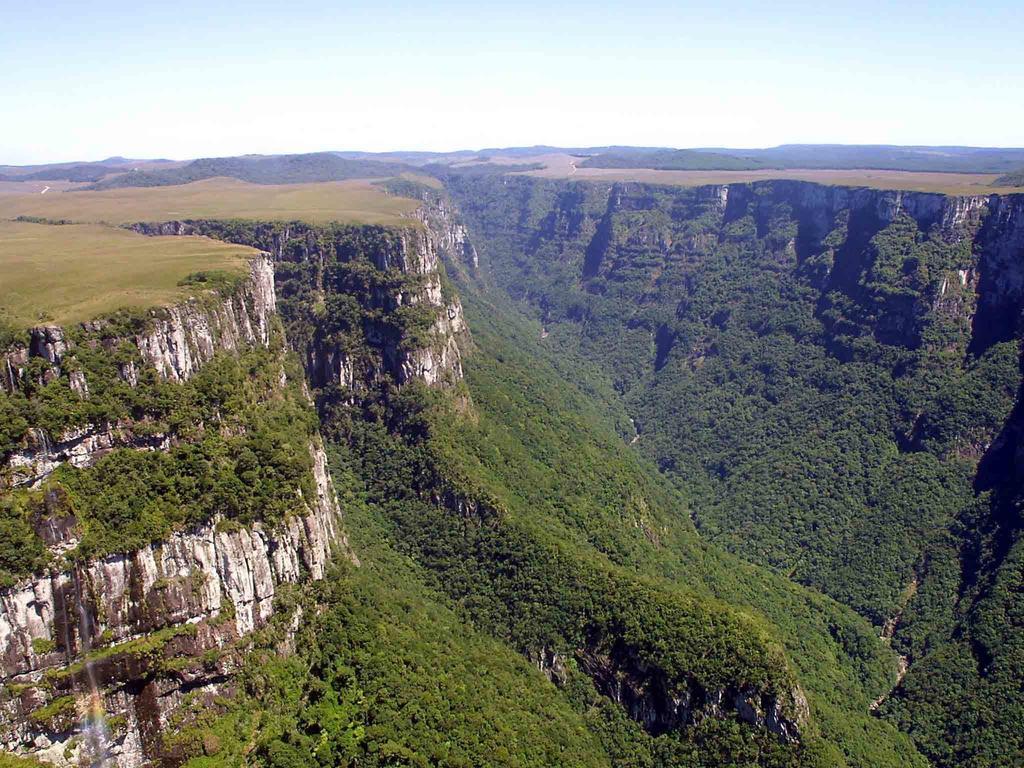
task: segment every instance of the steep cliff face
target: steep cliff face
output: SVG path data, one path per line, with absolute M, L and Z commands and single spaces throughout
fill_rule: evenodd
M 975 269 L 967 271 L 963 279 L 975 281 L 978 299 L 977 310 L 973 318 L 974 335 L 971 352 L 978 355 L 993 344 L 1020 337 L 1021 331 L 1021 316 L 1024 307 L 1024 194 L 1010 197 L 996 197 L 988 204 L 986 217 L 977 237 L 980 254 L 979 264 Z
M 268 257 L 258 257 L 250 262 L 249 273 L 229 295 L 211 299 L 195 299 L 184 303 L 151 310 L 139 319 L 140 331 L 105 336 L 102 343 L 111 349 L 123 340 L 139 348 L 144 362 L 154 366 L 164 380 L 185 381 L 204 363 L 209 361 L 218 350 L 233 351 L 249 346 L 269 344 L 271 319 L 276 311 L 276 300 L 273 267 Z M 28 344 L 19 344 L 5 352 L 0 385 L 8 392 L 13 392 L 27 373 L 27 366 L 33 357 L 51 363 L 43 375 L 48 379 L 60 377 L 60 365 L 71 344 L 66 330 L 57 326 L 43 326 L 28 330 Z M 125 363 L 119 373 L 124 380 L 134 386 L 137 375 L 134 365 Z M 83 395 L 88 395 L 88 381 L 81 377 L 72 386 Z M 82 325 L 85 330 L 101 331 L 107 323 L 100 321 Z
M 249 277 L 233 295 L 209 308 L 200 307 L 196 301 L 153 312 L 153 327 L 134 338 L 145 360 L 156 368 L 162 377 L 170 381 L 186 380 L 204 363 L 210 361 L 217 350 L 230 352 L 248 345 L 268 345 L 270 336 L 270 321 L 276 309 L 276 299 L 273 266 L 268 258 L 263 257 L 252 260 Z
M 479 256 L 469 234 L 469 230 L 455 206 L 446 193 L 429 190 L 423 190 L 422 197 L 424 203 L 417 211 L 417 216 L 422 223 L 428 236 L 433 242 L 433 249 L 453 264 L 461 265 L 471 270 L 479 270 Z
M 166 540 L 129 554 L 112 556 L 30 580 L 0 594 L 0 682 L 19 694 L 4 702 L 0 741 L 8 751 L 28 751 L 60 764 L 96 758 L 80 730 L 78 713 L 99 702 L 108 721 L 119 723 L 103 751 L 120 766 L 133 766 L 165 756 L 161 735 L 183 696 L 214 696 L 225 686 L 238 659 L 232 656 L 232 644 L 269 620 L 280 585 L 323 578 L 331 552 L 345 547 L 340 514 L 322 447 L 312 444 L 316 497 L 305 500 L 305 511 L 272 528 L 257 523 L 249 527 L 228 526 L 218 515 L 199 527 L 174 533 Z
M 153 309 L 133 321 L 137 329 L 112 330 L 113 320 L 85 323 L 72 334 L 56 325 L 29 329 L 27 346 L 19 344 L 5 353 L 3 369 L 7 372 L 0 382 L 6 392 L 14 393 L 27 384 L 45 385 L 66 376 L 70 390 L 84 401 L 88 401 L 90 389 L 89 373 L 77 368 L 62 370 L 63 359 L 75 350 L 74 334 L 81 337 L 80 345 L 112 351 L 124 344 L 130 345 L 134 356 L 117 361 L 117 377 L 131 387 L 137 387 L 140 366 L 150 366 L 164 382 L 185 382 L 217 353 L 232 353 L 251 347 L 265 347 L 270 343 L 271 324 L 277 308 L 272 264 L 266 256 L 252 260 L 247 276 L 226 296 L 206 297 L 163 308 Z M 37 487 L 60 465 L 66 462 L 76 467 L 87 467 L 114 448 L 130 447 L 142 450 L 168 449 L 174 437 L 169 434 L 140 431 L 129 419 L 112 422 L 75 424 L 54 435 L 36 427 L 28 430 L 19 447 L 5 458 L 0 473 L 0 485 Z M 28 370 L 33 361 L 45 361 L 47 365 L 33 374 Z M 24 381 L 34 374 L 38 381 Z
M 741 721 L 755 728 L 764 729 L 788 743 L 798 742 L 810 719 L 809 705 L 803 693 L 798 687 L 783 695 L 763 691 L 754 685 L 739 685 L 707 690 L 695 683 L 680 686 L 678 681 L 670 682 L 660 670 L 642 668 L 627 654 L 604 654 L 589 652 L 580 655 L 579 666 L 593 680 L 597 690 L 618 704 L 651 734 L 658 735 L 699 725 L 706 720 L 734 715 Z
M 260 248 L 273 254 L 282 313 L 290 343 L 305 357 L 308 382 L 316 389 L 339 388 L 349 398 L 396 380 L 399 384 L 418 378 L 431 386 L 449 387 L 462 379 L 461 346 L 469 341 L 459 297 L 446 288 L 439 255 L 454 247 L 472 253 L 463 229 L 453 223 L 439 221 L 397 229 L 332 225 L 318 227 L 296 222 L 285 224 L 255 224 L 192 220 L 154 224 L 139 224 L 132 227 L 141 234 L 200 234 Z
M 460 301 L 445 282 L 438 255 L 446 249 L 465 246 L 455 229 L 435 230 L 414 224 L 404 229 L 204 222 L 136 226 L 145 234 L 205 234 L 259 245 L 269 253 L 253 261 L 248 275 L 231 289 L 133 317 L 102 320 L 73 329 L 41 327 L 5 354 L 0 381 L 28 419 L 22 438 L 3 456 L 3 482 L 33 510 L 27 520 L 46 546 L 48 566 L 0 593 L 0 676 L 11 694 L 1 701 L 0 740 L 8 750 L 35 753 L 62 764 L 106 755 L 125 768 L 153 759 L 174 759 L 174 746 L 164 739 L 183 699 L 196 700 L 230 691 L 240 640 L 269 621 L 282 586 L 323 578 L 330 554 L 340 550 L 353 560 L 341 529 L 340 514 L 318 434 L 310 442 L 311 483 L 300 482 L 284 519 L 240 523 L 214 507 L 201 509 L 201 523 L 177 527 L 147 546 L 97 558 L 81 558 L 83 521 L 77 520 L 61 467 L 87 473 L 124 449 L 169 454 L 191 462 L 190 444 L 236 438 L 266 428 L 244 421 L 257 411 L 273 416 L 274 403 L 295 387 L 276 338 L 284 338 L 305 364 L 305 386 L 322 402 L 371 401 L 414 379 L 435 387 L 451 387 L 462 379 L 462 348 L 469 339 Z M 52 389 L 61 407 L 35 424 L 31 404 Z M 261 349 L 269 351 L 234 369 L 224 359 Z M 104 711 L 110 732 L 97 739 L 90 723 Z M 281 471 L 292 474 L 305 463 L 283 455 Z M 231 387 L 247 393 L 226 412 Z M 176 412 L 176 398 L 197 414 L 190 418 Z M 255 435 L 250 447 L 258 452 L 263 439 Z M 201 380 L 186 396 L 175 393 Z M 254 381 L 241 380 L 247 365 Z
M 117 551 L 82 514 L 95 515 L 93 494 L 105 494 L 108 505 L 132 504 L 111 488 L 65 485 L 128 451 L 167 454 L 164 471 L 215 445 L 257 446 L 271 424 L 311 407 L 299 381 L 289 379 L 280 340 L 273 266 L 268 257 L 257 257 L 238 283 L 180 304 L 129 317 L 115 316 L 70 329 L 40 327 L 5 355 L 4 391 L 26 427 L 18 445 L 2 456 L 6 514 L 22 515 L 43 549 L 31 576 L 22 576 L 0 594 L 0 742 L 9 751 L 35 754 L 62 765 L 108 758 L 124 768 L 159 759 L 175 759 L 164 738 L 181 702 L 227 692 L 241 659 L 237 642 L 269 621 L 282 586 L 322 579 L 333 552 L 352 558 L 342 530 L 341 515 L 319 436 L 313 431 L 306 448 L 277 449 L 282 463 L 274 472 L 293 466 L 296 487 L 280 489 L 289 511 L 281 519 L 238 521 L 238 509 L 218 508 L 210 495 L 195 524 L 175 526 L 140 548 Z M 201 462 L 185 473 L 199 486 L 215 480 Z M 1 556 L 4 571 L 18 555 L 7 546 Z M 194 491 L 174 491 L 175 502 L 185 505 Z M 88 550 L 114 551 L 96 558 L 81 554 L 89 536 Z

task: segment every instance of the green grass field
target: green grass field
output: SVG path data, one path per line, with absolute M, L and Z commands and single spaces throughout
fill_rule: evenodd
M 0 317 L 5 323 L 23 328 L 44 323 L 65 324 L 87 320 L 123 308 L 142 308 L 164 305 L 183 299 L 196 290 L 177 286 L 181 279 L 194 272 L 214 270 L 232 272 L 242 272 L 256 250 L 199 237 L 148 237 L 120 228 L 101 225 L 49 225 L 7 221 L 0 221 Z
M 389 195 L 368 181 L 360 180 L 304 184 L 260 185 L 224 178 L 215 178 L 178 186 L 143 188 L 122 188 L 98 191 L 61 191 L 58 187 L 42 194 L 33 189 L 23 194 L 0 194 L 0 219 L 30 216 L 87 223 L 106 222 L 115 224 L 195 218 L 240 218 L 270 220 L 301 220 L 316 224 L 335 221 L 349 223 L 388 224 L 408 223 L 410 219 L 402 217 L 415 210 L 419 203 L 410 199 Z

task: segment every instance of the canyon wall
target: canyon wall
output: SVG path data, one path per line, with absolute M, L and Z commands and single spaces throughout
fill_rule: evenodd
M 1024 332 L 1024 195 L 951 196 L 776 180 L 689 188 L 639 183 L 577 182 L 522 178 L 478 179 L 452 174 L 448 184 L 479 250 L 480 269 L 537 320 L 542 344 L 569 347 L 603 369 L 637 428 L 622 437 L 691 491 L 693 520 L 704 537 L 858 610 L 902 657 L 896 688 L 872 710 L 910 733 L 921 751 L 938 765 L 999 764 L 999 756 L 1024 754 L 1019 728 L 1020 623 L 1008 595 L 1020 585 L 1022 344 Z M 992 726 L 971 731 L 981 705 Z M 950 699 L 944 683 L 954 679 L 966 695 Z
M 143 548 L 89 560 L 65 557 L 81 543 L 75 517 L 43 516 L 36 520 L 37 535 L 47 544 L 51 564 L 44 571 L 0 591 L 0 679 L 8 693 L 0 702 L 0 744 L 10 751 L 35 754 L 60 765 L 108 758 L 125 768 L 156 759 L 174 762 L 174 747 L 165 737 L 184 700 L 195 702 L 230 691 L 244 636 L 268 624 L 282 586 L 323 578 L 332 552 L 356 560 L 346 543 L 339 509 L 319 435 L 310 444 L 313 496 L 300 495 L 301 508 L 276 524 L 233 522 L 211 508 L 204 523 L 177 531 Z M 374 398 L 374 392 L 415 381 L 448 388 L 462 379 L 460 343 L 469 342 L 459 298 L 445 284 L 438 252 L 459 245 L 458 232 L 440 232 L 415 223 L 403 229 L 197 222 L 136 225 L 144 234 L 206 234 L 265 248 L 238 284 L 222 292 L 149 311 L 122 326 L 103 319 L 70 330 L 52 325 L 29 330 L 27 341 L 4 352 L 0 384 L 7 393 L 32 392 L 53 382 L 66 382 L 72 396 L 87 404 L 99 384 L 75 363 L 75 350 L 100 349 L 118 360 L 113 376 L 132 389 L 150 372 L 167 385 L 188 382 L 213 358 L 271 346 L 278 327 L 302 360 L 311 394 L 328 391 L 333 399 Z M 3 457 L 0 480 L 13 492 L 49 493 L 47 480 L 63 465 L 86 470 L 118 449 L 166 452 L 184 443 L 179 435 L 130 418 L 83 423 L 54 432 L 30 425 L 20 443 Z M 94 739 L 95 713 L 102 712 L 107 734 Z
M 161 737 L 185 695 L 201 701 L 230 689 L 231 675 L 241 661 L 236 648 L 239 639 L 267 623 L 273 613 L 274 599 L 282 585 L 323 578 L 332 551 L 347 552 L 339 510 L 322 447 L 316 442 L 309 447 L 313 460 L 316 495 L 304 501 L 305 511 L 272 528 L 256 523 L 248 527 L 228 526 L 218 514 L 197 528 L 174 532 L 168 539 L 130 553 L 114 555 L 34 578 L 0 593 L 0 680 L 12 695 L 0 707 L 0 744 L 10 751 L 27 751 L 58 765 L 96 759 L 78 725 L 98 697 L 110 732 L 102 754 L 124 768 L 171 756 Z M 52 541 L 54 546 L 74 546 L 63 537 Z
M 150 235 L 203 235 L 267 250 L 274 260 L 280 296 L 285 297 L 280 308 L 290 343 L 304 358 L 308 381 L 313 388 L 340 387 L 351 397 L 393 382 L 401 384 L 417 379 L 431 386 L 449 387 L 462 379 L 461 347 L 470 342 L 459 297 L 447 287 L 440 256 L 450 252 L 473 253 L 463 227 L 453 219 L 434 219 L 397 228 L 332 225 L 315 226 L 299 222 L 272 224 L 194 220 L 134 225 L 133 230 Z M 333 300 L 342 296 L 349 297 L 357 309 Z M 361 264 L 373 267 L 371 272 L 362 271 Z

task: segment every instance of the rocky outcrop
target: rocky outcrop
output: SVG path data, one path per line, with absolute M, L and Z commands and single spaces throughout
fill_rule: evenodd
M 63 356 L 67 350 L 68 346 L 63 330 L 57 326 L 45 326 L 34 329 L 31 333 L 29 348 L 29 355 L 42 358 L 54 365 L 59 365 Z
M 82 338 L 79 343 L 101 344 L 112 350 L 126 340 L 138 348 L 141 365 L 151 365 L 162 379 L 176 383 L 188 379 L 219 351 L 231 352 L 247 347 L 268 344 L 276 305 L 273 266 L 265 255 L 250 262 L 249 273 L 231 293 L 194 299 L 169 307 L 150 310 L 136 335 L 106 336 L 107 320 L 92 321 L 76 328 L 74 333 L 55 325 L 29 329 L 27 345 L 17 345 L 4 355 L 0 385 L 12 392 L 23 385 L 33 360 L 46 361 L 35 373 L 41 385 L 66 375 L 69 388 L 80 398 L 89 398 L 89 382 L 83 371 L 68 367 L 65 361 L 74 356 L 76 335 Z M 89 467 L 113 448 L 124 447 L 146 450 L 168 449 L 172 441 L 169 435 L 144 432 L 129 422 L 115 423 L 85 423 L 52 435 L 38 428 L 29 429 L 19 445 L 0 465 L 0 486 L 39 486 L 62 462 L 78 467 Z M 138 368 L 133 360 L 118 363 L 119 377 L 131 386 L 138 384 Z
M 111 450 L 120 447 L 126 447 L 142 450 L 166 450 L 171 444 L 171 437 L 163 434 L 137 435 L 128 423 L 99 425 L 89 424 L 66 431 L 54 442 L 42 429 L 32 428 L 23 440 L 21 447 L 7 458 L 4 482 L 14 487 L 38 487 L 63 462 L 79 468 L 90 466 Z
M 240 661 L 235 642 L 270 621 L 281 586 L 323 578 L 332 552 L 348 551 L 322 445 L 317 437 L 311 445 L 313 497 L 302 499 L 301 509 L 276 526 L 259 523 L 241 527 L 210 509 L 208 521 L 136 551 L 76 562 L 69 555 L 79 543 L 79 525 L 66 511 L 34 521 L 39 536 L 50 547 L 51 568 L 0 592 L 0 721 L 0 746 L 15 752 L 36 754 L 59 764 L 97 761 L 87 742 L 103 743 L 107 758 L 123 768 L 132 768 L 154 759 L 171 759 L 162 735 L 184 697 L 204 699 L 230 690 L 232 676 Z M 134 388 L 146 369 L 169 383 L 185 382 L 217 354 L 270 344 L 277 308 L 273 263 L 266 254 L 251 261 L 249 273 L 230 289 L 154 310 L 122 327 L 103 319 L 71 329 L 50 326 L 33 329 L 4 356 L 0 382 L 9 391 L 23 388 L 30 374 L 46 383 L 62 377 L 76 397 L 90 398 L 90 381 L 74 358 L 79 344 L 111 353 L 115 375 Z M 129 419 L 110 423 L 84 423 L 54 436 L 34 426 L 4 459 L 1 476 L 7 486 L 38 487 L 61 463 L 86 468 L 114 449 L 167 450 L 177 443 L 177 437 Z M 88 714 L 105 711 L 107 733 L 97 741 Z
M 432 332 L 437 340 L 436 344 L 415 348 L 402 355 L 399 364 L 398 382 L 402 383 L 417 378 L 432 386 L 440 386 L 460 380 L 463 376 L 461 354 L 458 339 L 468 331 L 461 305 L 457 301 L 443 305 L 432 328 Z
M 987 208 L 987 215 L 977 235 L 977 249 L 980 253 L 976 270 L 978 299 L 977 313 L 973 319 L 972 353 L 979 354 L 993 344 L 1017 337 L 1022 329 L 1022 314 L 1024 310 L 1024 195 L 993 197 Z
M 268 257 L 261 256 L 251 260 L 248 276 L 228 295 L 193 299 L 168 307 L 151 309 L 147 315 L 144 330 L 128 338 L 141 352 L 143 361 L 153 365 L 165 380 L 184 381 L 219 350 L 232 351 L 246 346 L 266 345 L 269 341 L 271 319 L 276 309 L 273 267 Z M 15 390 L 27 373 L 31 358 L 44 359 L 49 365 L 43 372 L 43 384 L 62 375 L 61 364 L 74 347 L 67 329 L 56 326 L 42 326 L 28 330 L 28 344 L 17 344 L 4 354 L 0 368 L 0 385 L 8 392 Z M 81 396 L 88 397 L 88 382 L 80 371 L 70 371 L 70 386 Z M 122 363 L 121 378 L 133 385 L 137 375 L 134 363 Z M 82 330 L 101 333 L 107 323 L 100 320 L 81 325 Z M 118 340 L 106 339 L 106 345 L 115 346 Z
M 166 540 L 129 554 L 112 556 L 67 570 L 56 570 L 0 593 L 0 681 L 21 694 L 1 705 L 0 742 L 9 750 L 34 752 L 44 750 L 52 759 L 54 743 L 76 756 L 81 744 L 77 716 L 62 724 L 33 718 L 58 696 L 90 696 L 73 678 L 91 658 L 102 657 L 101 671 L 91 670 L 108 717 L 117 717 L 127 725 L 110 752 L 120 766 L 138 766 L 140 754 L 148 760 L 158 756 L 160 728 L 184 691 L 195 692 L 206 683 L 185 679 L 149 680 L 150 666 L 132 659 L 140 641 L 157 639 L 175 641 L 155 656 L 180 655 L 194 661 L 204 653 L 225 646 L 268 622 L 279 585 L 323 578 L 332 550 L 348 550 L 341 528 L 341 514 L 320 444 L 311 445 L 316 496 L 306 500 L 305 510 L 273 529 L 258 523 L 248 527 L 229 526 L 217 516 L 199 527 L 174 533 Z M 219 668 L 208 683 L 215 688 L 224 684 L 230 669 Z M 57 684 L 41 686 L 44 677 Z
M 451 201 L 444 193 L 430 193 L 424 199 L 424 204 L 416 212 L 417 217 L 422 223 L 435 251 L 450 263 L 467 267 L 473 270 L 479 269 L 479 257 L 477 251 L 470 238 L 468 230 Z
M 657 669 L 643 669 L 628 660 L 585 650 L 577 655 L 580 667 L 593 681 L 597 690 L 619 704 L 630 716 L 652 734 L 657 735 L 695 725 L 707 718 L 720 718 L 732 714 L 749 725 L 767 730 L 786 742 L 797 742 L 810 717 L 808 702 L 801 690 L 796 688 L 784 695 L 763 691 L 751 684 L 707 690 L 692 682 L 688 685 L 672 684 Z
M 218 350 L 232 351 L 245 346 L 266 345 L 269 341 L 271 317 L 276 308 L 273 266 L 268 257 L 257 257 L 251 262 L 249 278 L 230 296 L 206 306 L 202 300 L 194 300 L 162 310 L 152 310 L 152 327 L 137 336 L 135 340 L 145 360 L 154 366 L 165 379 L 173 381 L 187 380 L 204 362 L 209 361 Z

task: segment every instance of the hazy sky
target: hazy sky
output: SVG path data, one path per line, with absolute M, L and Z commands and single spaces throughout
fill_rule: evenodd
M 790 142 L 1024 145 L 1024 15 L 1021 0 L 894 2 L 605 2 L 389 2 L 330 3 L 323 0 L 222 2 L 63 2 L 0 0 L 0 164 L 100 158 L 111 155 L 172 158 L 335 149 L 450 149 L 542 143 L 569 145 L 767 146 Z

